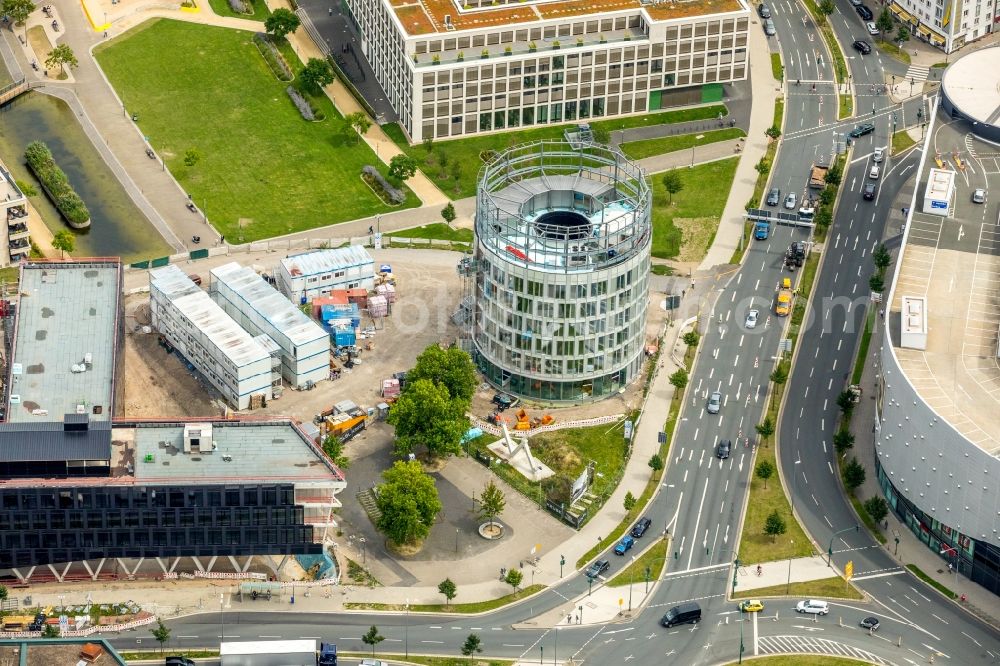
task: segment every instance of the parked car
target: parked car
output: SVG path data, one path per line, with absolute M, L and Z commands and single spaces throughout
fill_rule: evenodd
M 724 460 L 729 458 L 731 453 L 732 445 L 731 440 L 725 439 L 727 440 L 722 440 L 718 443 L 717 448 L 716 454 L 719 459 Z
M 827 601 L 817 600 L 802 600 L 796 606 L 796 611 L 800 613 L 826 615 L 829 611 L 829 607 Z
M 651 525 L 651 521 L 648 517 L 643 517 L 634 525 L 630 532 L 631 536 L 634 538 L 641 538 L 649 528 Z
M 492 403 L 496 405 L 499 411 L 504 411 L 507 409 L 517 405 L 519 401 L 517 397 L 509 394 L 497 392 L 492 399 Z
M 868 21 L 865 26 L 869 34 L 873 36 L 876 36 L 880 34 L 880 31 L 874 22 Z
M 165 666 L 195 666 L 195 662 L 187 657 L 173 655 L 165 657 Z
M 855 40 L 853 43 L 853 48 L 858 51 L 863 55 L 871 54 L 872 49 L 871 45 L 867 41 L 863 40 Z
M 585 571 L 585 575 L 589 578 L 593 579 L 602 575 L 608 571 L 610 567 L 610 562 L 606 560 L 597 560 Z
M 776 34 L 776 30 L 775 25 L 772 19 L 765 19 L 764 24 L 764 31 L 767 36 L 772 36 Z
M 880 163 L 884 160 L 885 152 L 885 147 L 876 147 L 873 152 L 872 160 L 876 163 Z
M 857 7 L 857 6 L 861 5 L 863 0 L 850 0 L 850 4 L 853 6 Z
M 860 623 L 860 626 L 865 629 L 869 629 L 872 631 L 877 631 L 880 625 L 880 622 L 878 618 L 873 616 L 869 616 L 864 618 Z
M 758 600 L 746 600 L 739 604 L 739 609 L 744 612 L 759 612 L 763 610 L 764 606 L 762 602 Z
M 761 18 L 766 19 L 771 19 L 771 13 L 769 9 L 766 4 L 761 3 L 758 7 L 758 13 Z
M 699 622 L 702 614 L 700 606 L 694 602 L 686 602 L 674 607 L 667 611 L 661 619 L 660 624 L 664 627 L 669 628 L 679 624 L 691 623 L 695 624 Z
M 388 666 L 388 664 L 382 660 L 371 658 L 365 658 L 360 662 L 360 666 Z
M 722 399 L 721 393 L 716 391 L 710 394 L 706 408 L 709 414 L 716 414 L 720 412 Z
M 784 202 L 784 207 L 789 210 L 794 210 L 796 206 L 797 198 L 797 194 L 793 192 L 786 195 Z
M 870 21 L 873 19 L 873 15 L 872 11 L 863 4 L 859 4 L 854 7 L 856 11 L 862 19 L 864 21 Z
M 759 315 L 759 311 L 756 309 L 751 309 L 748 313 L 745 323 L 745 327 L 748 329 L 754 329 L 757 323 Z
M 986 193 L 985 189 L 981 188 L 978 188 L 974 190 L 972 197 L 972 202 L 979 204 L 985 203 Z
M 875 199 L 877 192 L 877 183 L 870 181 L 866 183 L 863 192 L 863 199 L 870 201 Z
M 631 535 L 625 535 L 614 548 L 615 555 L 623 556 L 626 552 L 632 548 L 635 542 Z
M 855 138 L 859 138 L 868 134 L 874 132 L 875 128 L 874 124 L 870 123 L 863 123 L 863 124 L 856 126 L 849 134 L 850 137 Z
M 772 188 L 768 194 L 766 201 L 767 205 L 772 206 L 776 206 L 779 204 L 781 195 L 779 188 Z

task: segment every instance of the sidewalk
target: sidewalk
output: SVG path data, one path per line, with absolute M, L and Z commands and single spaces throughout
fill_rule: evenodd
M 771 71 L 768 41 L 761 29 L 750 29 L 749 66 L 752 89 L 752 103 L 749 126 L 743 149 L 743 156 L 737 167 L 733 183 L 711 247 L 700 265 L 700 269 L 705 270 L 729 262 L 742 237 L 745 206 L 748 200 L 752 197 L 758 174 L 755 167 L 766 151 L 768 140 L 764 132 L 773 124 L 775 100 L 782 95 L 782 85 L 774 80 Z M 732 150 L 732 146 L 726 142 L 726 147 Z

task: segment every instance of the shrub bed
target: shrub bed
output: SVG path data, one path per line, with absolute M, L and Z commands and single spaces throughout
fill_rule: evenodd
M 304 119 L 308 121 L 315 121 L 317 118 L 314 110 L 307 100 L 303 96 L 301 93 L 292 86 L 287 86 L 286 92 Z
M 286 82 L 292 81 L 294 77 L 289 66 L 277 48 L 266 33 L 256 33 L 252 39 L 257 48 L 277 79 Z M 231 0 L 231 2 L 237 2 L 241 0 Z
M 235 12 L 248 15 L 253 14 L 253 9 L 250 5 L 250 3 L 245 0 L 228 0 L 229 7 Z
M 362 170 L 362 179 L 387 203 L 393 205 L 398 205 L 404 202 L 406 198 L 405 193 L 391 185 L 388 181 L 377 169 L 370 165 L 365 165 Z
M 87 228 L 90 223 L 90 216 L 89 211 L 83 201 L 70 185 L 64 172 L 55 164 L 51 152 L 43 142 L 36 141 L 29 144 L 25 151 L 25 157 L 27 164 L 39 180 L 43 188 L 52 200 L 54 204 L 72 228 Z

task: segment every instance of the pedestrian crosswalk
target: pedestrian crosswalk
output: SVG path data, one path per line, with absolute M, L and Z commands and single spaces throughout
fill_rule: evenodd
M 869 664 L 876 664 L 880 666 L 891 666 L 892 662 L 887 661 L 868 651 L 835 641 L 807 636 L 798 636 L 786 635 L 784 636 L 761 636 L 758 640 L 757 646 L 760 654 L 799 654 L 803 653 L 833 655 L 856 659 Z
M 921 84 L 927 80 L 929 75 L 929 67 L 911 64 L 907 70 L 904 76 L 905 81 L 908 82 L 912 81 L 914 85 Z

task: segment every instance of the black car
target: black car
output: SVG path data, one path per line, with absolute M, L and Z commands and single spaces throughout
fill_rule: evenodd
M 858 138 L 866 135 L 872 133 L 875 129 L 875 125 L 871 123 L 865 123 L 855 127 L 848 135 L 853 138 Z
M 877 631 L 880 625 L 880 622 L 878 618 L 873 616 L 870 616 L 865 618 L 860 622 L 860 626 L 865 629 L 869 629 L 872 631 Z
M 758 13 L 760 17 L 766 19 L 771 18 L 771 13 L 769 9 L 766 4 L 761 3 L 758 7 Z
M 633 538 L 641 538 L 651 525 L 651 521 L 649 518 L 643 517 L 634 525 L 630 533 Z
M 870 54 L 872 49 L 870 44 L 864 40 L 855 40 L 852 47 L 863 55 Z
M 877 192 L 877 187 L 876 183 L 868 181 L 865 186 L 863 193 L 863 199 L 868 201 L 874 200 Z
M 518 404 L 519 400 L 515 397 L 504 393 L 498 393 L 494 395 L 492 402 L 497 405 L 498 411 L 503 411 Z
M 776 206 L 779 204 L 781 195 L 779 188 L 772 188 L 769 193 L 766 200 L 767 205 L 772 206 Z
M 873 18 L 873 14 L 871 10 L 862 4 L 855 7 L 856 11 L 859 15 L 864 21 L 871 21 Z
M 718 443 L 716 454 L 719 459 L 724 460 L 729 458 L 731 453 L 732 445 L 731 440 L 725 439 L 727 440 L 722 440 Z
M 165 660 L 165 666 L 195 666 L 194 661 L 188 658 L 181 656 L 167 656 Z
M 597 560 L 585 571 L 585 575 L 589 578 L 594 579 L 608 571 L 610 567 L 610 562 L 606 560 Z

